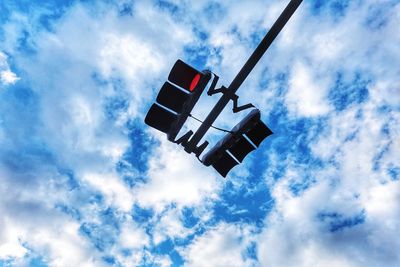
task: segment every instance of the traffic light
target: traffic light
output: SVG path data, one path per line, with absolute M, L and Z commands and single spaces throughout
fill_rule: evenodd
M 211 149 L 204 156 L 202 160 L 203 164 L 207 166 L 211 165 L 224 177 L 226 177 L 227 173 L 235 166 L 242 162 L 246 155 L 257 148 L 265 138 L 272 134 L 272 132 L 260 119 L 260 112 L 258 109 L 254 109 L 227 134 Z
M 205 141 L 200 145 L 202 139 L 211 127 L 229 133 L 205 154 L 200 161 L 207 166 L 213 166 L 224 178 L 232 168 L 242 162 L 247 155 L 258 147 L 264 139 L 273 133 L 260 119 L 260 112 L 257 108 L 252 111 L 229 132 L 213 125 L 217 118 L 231 100 L 233 104 L 232 112 L 237 113 L 255 106 L 251 103 L 239 106 L 239 97 L 236 92 L 276 38 L 291 17 L 302 2 L 302 0 L 291 0 L 232 81 L 229 86 L 216 88 L 219 77 L 209 71 L 199 71 L 180 60 L 175 63 L 168 76 L 168 81 L 164 83 L 154 103 L 150 108 L 145 118 L 146 124 L 167 134 L 168 140 L 183 146 L 185 151 L 190 154 L 194 153 L 198 160 L 209 143 Z M 222 95 L 202 122 L 190 114 L 202 93 L 212 77 L 213 79 L 207 93 L 210 97 L 217 93 Z M 198 129 L 194 132 L 190 130 L 175 140 L 178 133 L 189 116 L 201 123 Z
M 187 64 L 180 60 L 177 60 L 170 72 L 168 77 L 168 81 L 164 83 L 156 99 L 156 103 L 151 106 L 146 116 L 145 121 L 146 124 L 167 134 L 168 140 L 174 141 L 179 131 L 182 127 L 207 84 L 211 78 L 211 73 L 207 71 L 200 72 Z

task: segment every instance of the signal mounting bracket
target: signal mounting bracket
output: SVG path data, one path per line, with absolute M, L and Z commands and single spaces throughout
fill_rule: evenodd
M 232 110 L 234 114 L 247 109 L 255 106 L 252 104 L 251 103 L 240 106 L 238 106 L 238 102 L 239 96 L 236 94 L 235 94 L 229 98 L 233 101 L 233 106 Z M 225 94 L 228 93 L 228 88 L 224 87 L 226 86 L 221 86 L 221 88 L 215 89 L 215 85 L 213 85 L 215 80 L 214 78 L 213 83 L 213 84 L 212 84 L 207 92 L 207 94 L 210 96 L 219 93 Z M 218 80 L 218 75 L 216 79 Z
M 246 110 L 246 109 L 256 107 L 251 103 L 250 103 L 240 106 L 238 106 L 238 100 L 239 96 L 235 94 L 231 97 L 231 99 L 233 102 L 233 107 L 232 109 L 233 113 L 237 113 L 241 111 Z
M 210 96 L 211 96 L 218 93 L 225 93 L 227 89 L 226 87 L 222 86 L 221 88 L 215 89 L 217 83 L 219 79 L 219 76 L 214 73 L 212 73 L 214 77 L 209 89 L 208 88 L 207 95 Z
M 181 137 L 174 141 L 173 142 L 186 148 L 188 144 L 189 140 L 193 133 L 193 131 L 189 130 L 189 131 L 182 135 Z M 204 141 L 200 146 L 197 146 L 193 149 L 187 152 L 190 152 L 188 153 L 194 152 L 197 158 L 198 157 L 200 159 L 199 157 L 208 145 L 209 143 L 208 141 Z

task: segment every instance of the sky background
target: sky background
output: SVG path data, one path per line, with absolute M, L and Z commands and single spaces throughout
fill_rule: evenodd
M 370 266 L 400 266 L 400 89 L 400 1 L 382 0 L 306 0 L 300 7 L 238 92 L 241 104 L 251 102 L 261 110 L 262 119 L 275 134 L 267 139 L 223 180 L 214 169 L 202 166 L 193 155 L 186 154 L 182 148 L 167 141 L 165 135 L 145 125 L 143 119 L 175 61 L 179 58 L 199 69 L 209 69 L 220 75 L 220 85 L 227 86 L 288 2 L 281 0 L 222 1 L 152 0 L 144 1 L 0 0 L 0 266 L 211 266 L 294 266 L 298 267 L 321 266 L 359 267 Z M 233 114 L 228 106 L 214 125 L 229 129 L 248 112 Z M 204 95 L 192 113 L 202 119 L 220 96 L 209 97 Z M 206 138 L 213 144 L 224 134 L 211 129 Z M 185 128 L 196 129 L 200 124 L 190 119 Z

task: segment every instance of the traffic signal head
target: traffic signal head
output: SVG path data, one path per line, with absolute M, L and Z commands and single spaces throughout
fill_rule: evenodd
M 211 149 L 204 156 L 202 160 L 203 164 L 207 166 L 212 165 L 224 178 L 233 167 L 242 162 L 246 155 L 257 148 L 265 138 L 272 134 L 272 132 L 260 119 L 260 112 L 258 109 L 254 109 L 241 121 L 222 139 Z
M 156 103 L 153 104 L 147 114 L 145 119 L 145 123 L 152 127 L 157 129 L 167 134 L 169 140 L 173 142 L 203 91 L 211 77 L 211 72 L 201 72 L 188 65 L 181 60 L 177 60 L 170 72 L 168 77 L 168 81 L 164 83 L 156 99 Z

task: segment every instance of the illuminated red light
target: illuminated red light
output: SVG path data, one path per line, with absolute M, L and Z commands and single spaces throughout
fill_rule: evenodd
M 192 81 L 191 82 L 189 89 L 192 92 L 194 90 L 198 83 L 201 77 L 201 75 L 200 74 L 196 74 Z

